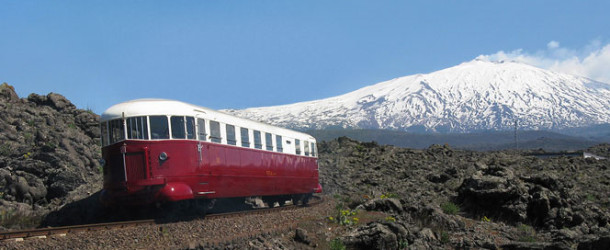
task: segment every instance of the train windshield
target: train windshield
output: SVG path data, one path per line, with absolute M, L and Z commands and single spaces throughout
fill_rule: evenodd
M 169 134 L 168 117 L 166 116 L 151 116 L 149 117 L 150 123 L 150 127 L 151 139 L 169 139 Z
M 174 139 L 184 139 L 186 135 L 185 130 L 185 126 L 184 117 L 182 116 L 173 116 L 171 117 L 172 137 Z
M 148 131 L 148 123 L 147 118 L 146 116 L 142 116 L 140 117 L 131 117 L 126 119 L 128 135 L 128 139 L 147 139 L 149 138 Z
M 187 139 L 195 139 L 195 121 L 194 117 L 186 117 L 186 131 Z
M 177 116 L 172 116 L 170 119 L 171 123 L 172 139 L 195 139 L 195 121 L 193 117 Z

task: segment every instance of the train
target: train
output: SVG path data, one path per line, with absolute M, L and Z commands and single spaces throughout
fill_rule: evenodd
M 102 113 L 100 121 L 102 152 L 103 186 L 100 197 L 101 202 L 107 206 L 161 204 L 188 200 L 201 201 L 213 201 L 224 198 L 242 198 L 259 197 L 268 204 L 283 205 L 287 202 L 306 204 L 314 193 L 322 193 L 322 188 L 319 182 L 318 152 L 316 139 L 308 134 L 239 117 L 211 109 L 174 100 L 158 99 L 139 99 L 123 102 L 112 106 Z

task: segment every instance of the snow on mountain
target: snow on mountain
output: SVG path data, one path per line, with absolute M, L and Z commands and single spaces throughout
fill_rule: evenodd
M 519 129 L 555 129 L 584 126 L 603 123 L 610 123 L 610 85 L 582 77 L 554 72 L 515 62 L 493 62 L 477 59 L 453 67 L 431 73 L 406 76 L 379 83 L 339 96 L 318 100 L 278 106 L 253 108 L 241 110 L 223 110 L 236 115 L 276 125 L 299 129 L 318 129 L 332 127 L 397 129 L 411 131 L 465 132 L 477 130 L 500 130 L 513 129 L 517 120 Z

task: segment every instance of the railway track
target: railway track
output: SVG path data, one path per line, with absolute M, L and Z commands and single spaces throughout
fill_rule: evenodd
M 134 227 L 144 225 L 164 224 L 167 222 L 159 222 L 154 219 L 148 219 L 144 220 L 125 221 L 102 223 L 69 226 L 42 228 L 25 230 L 9 231 L 0 232 L 0 241 L 22 241 L 29 238 L 36 238 L 38 239 L 53 235 L 64 236 L 71 233 L 85 232 L 89 231 L 110 230 L 119 228 Z M 253 214 L 267 214 L 287 210 L 297 209 L 315 206 L 324 202 L 324 198 L 317 196 L 313 196 L 311 201 L 306 205 L 288 205 L 277 207 L 271 207 L 233 212 L 212 214 L 208 214 L 203 217 L 197 218 L 189 218 L 191 219 L 212 220 L 216 219 L 236 217 Z M 231 238 L 238 238 L 242 236 L 236 235 Z M 286 225 L 289 229 L 291 225 Z M 263 233 L 270 233 L 268 232 L 260 232 Z M 220 243 L 220 241 L 215 243 Z

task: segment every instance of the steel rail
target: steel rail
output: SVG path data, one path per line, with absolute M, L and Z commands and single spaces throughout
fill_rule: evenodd
M 147 220 L 126 221 L 116 222 L 109 222 L 105 223 L 89 224 L 68 226 L 58 227 L 42 228 L 23 230 L 12 231 L 8 231 L 0 232 L 0 240 L 6 240 L 8 239 L 23 238 L 45 236 L 60 234 L 64 234 L 76 232 L 90 231 L 105 230 L 114 228 L 118 228 L 141 225 L 146 225 L 155 224 L 154 219 L 149 219 Z
M 153 219 L 147 219 L 145 220 L 125 221 L 78 225 L 57 227 L 41 228 L 23 230 L 7 231 L 0 232 L 0 241 L 38 237 L 44 237 L 54 235 L 58 235 L 70 233 L 90 231 L 108 230 L 118 228 L 124 228 L 142 225 L 165 224 L 163 223 L 158 223 Z M 207 214 L 200 219 L 204 220 L 209 220 L 213 219 L 237 217 L 253 214 L 267 214 L 285 210 L 289 210 L 314 206 L 321 204 L 325 200 L 321 197 L 317 196 L 311 198 L 317 201 L 311 201 L 305 205 L 290 205 L 275 207 L 262 208 L 258 209 L 224 213 L 212 214 Z

